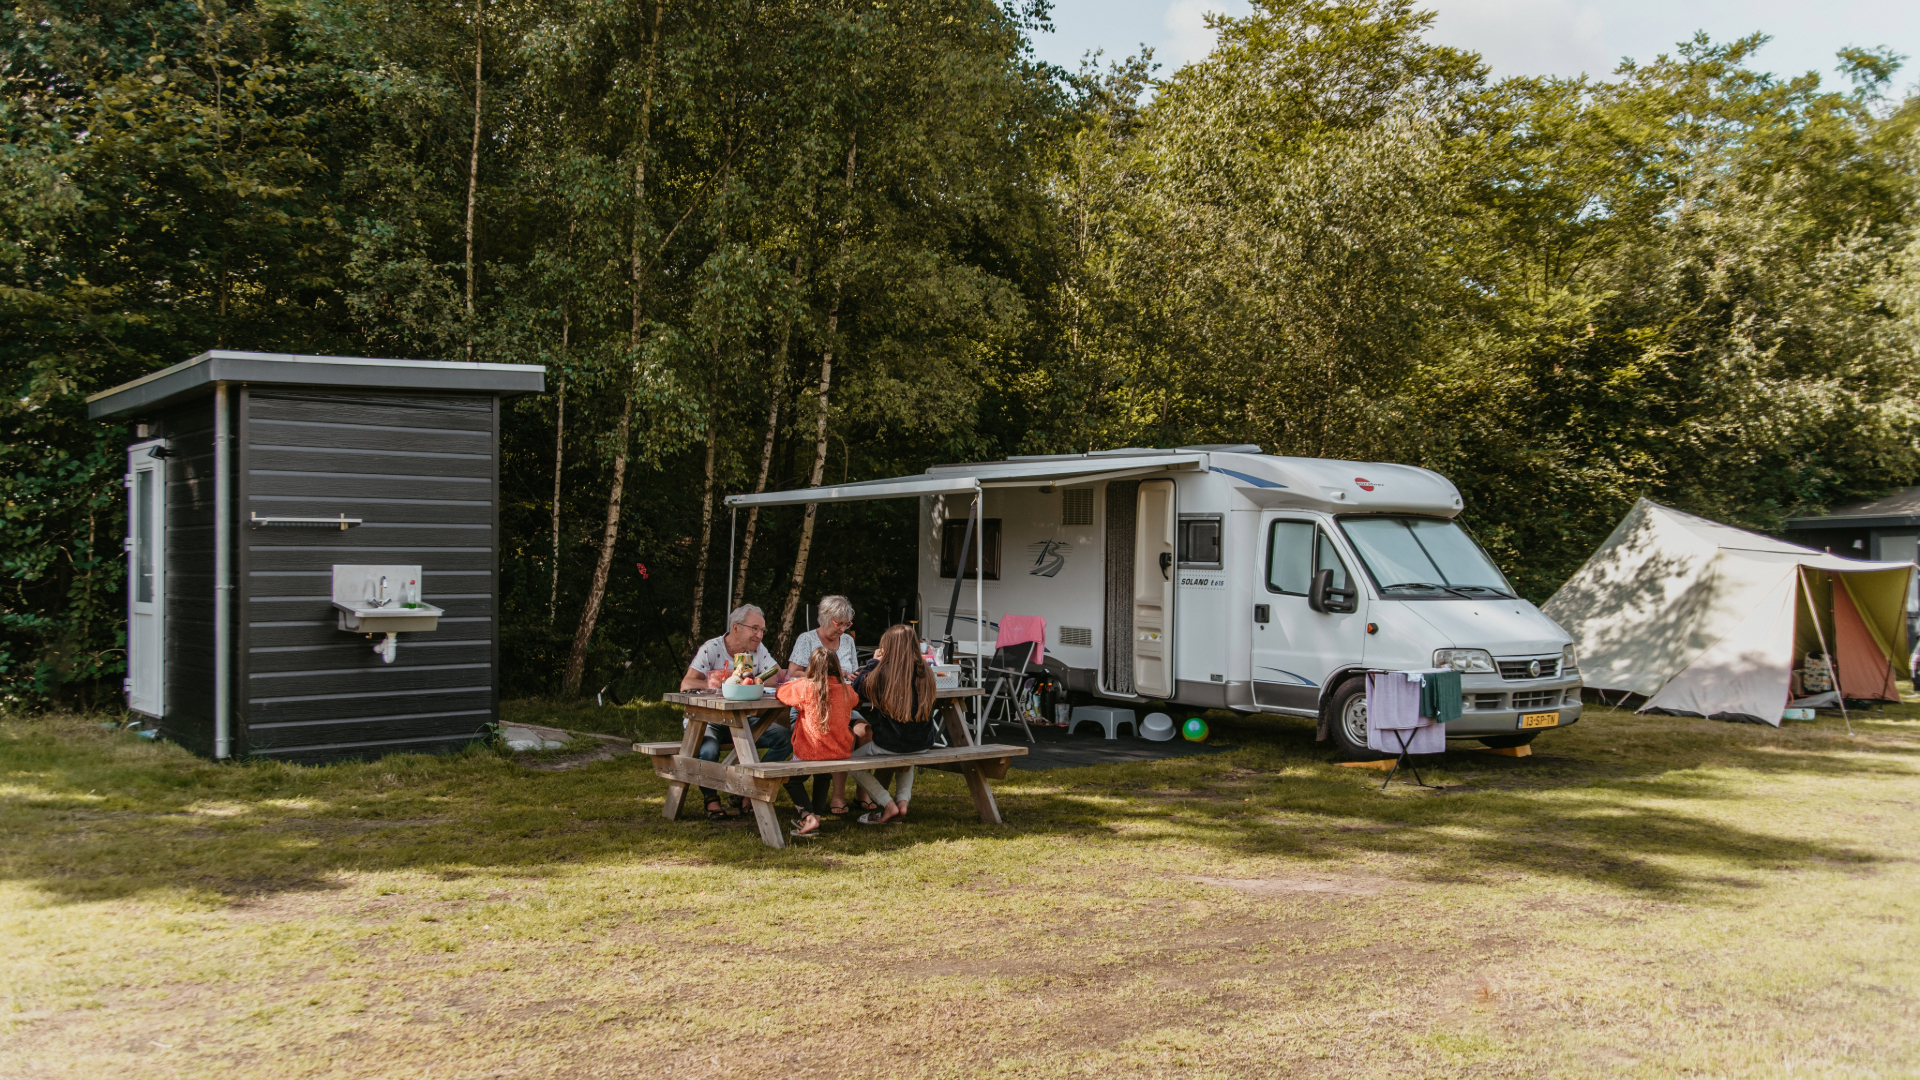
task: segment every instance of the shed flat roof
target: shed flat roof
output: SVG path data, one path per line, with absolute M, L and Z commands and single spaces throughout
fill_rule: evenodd
M 401 359 L 318 356 L 222 350 L 210 350 L 183 362 L 87 397 L 89 418 L 97 419 L 134 414 L 194 395 L 222 382 L 262 385 L 293 385 L 346 387 L 360 389 L 495 392 L 505 394 L 538 393 L 544 390 L 544 366 Z
M 1827 516 L 1789 518 L 1784 526 L 1788 531 L 1829 528 L 1894 527 L 1920 524 L 1920 486 L 1905 488 L 1878 499 L 1842 505 L 1834 508 Z

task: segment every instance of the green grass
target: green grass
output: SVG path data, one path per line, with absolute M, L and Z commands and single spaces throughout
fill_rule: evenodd
M 1458 750 L 1422 772 L 1447 790 L 1378 789 L 1381 773 L 1334 767 L 1305 722 L 1209 717 L 1232 752 L 1152 763 L 1013 774 L 995 785 L 1008 825 L 980 826 L 957 776 L 922 775 L 908 826 L 878 830 L 836 823 L 815 843 L 772 852 L 747 823 L 664 822 L 661 783 L 638 756 L 562 772 L 534 772 L 490 750 L 309 769 L 264 762 L 216 765 L 73 715 L 0 720 L 0 1077 L 799 1076 L 1910 1076 L 1920 1071 L 1920 707 L 1856 716 L 1851 738 L 1837 718 L 1773 729 L 1591 710 L 1581 725 L 1543 736 L 1528 760 Z M 504 719 L 657 739 L 678 732 L 672 710 L 516 703 Z

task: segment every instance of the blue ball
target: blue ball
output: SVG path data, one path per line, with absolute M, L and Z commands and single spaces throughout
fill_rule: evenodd
M 1182 734 L 1187 740 L 1195 742 L 1202 742 L 1208 737 L 1209 729 L 1205 721 L 1197 717 L 1188 719 L 1183 725 Z

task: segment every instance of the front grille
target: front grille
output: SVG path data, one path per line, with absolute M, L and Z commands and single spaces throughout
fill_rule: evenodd
M 1562 694 L 1561 690 L 1547 690 L 1545 691 L 1517 692 L 1511 696 L 1513 709 L 1539 708 L 1559 705 Z
M 1529 660 L 1499 660 L 1498 666 L 1501 677 L 1507 680 L 1523 680 L 1537 678 L 1550 678 L 1558 675 L 1559 657 L 1538 660 L 1539 674 L 1535 675 L 1530 672 L 1531 665 L 1537 661 Z
M 1469 695 L 1468 707 L 1477 711 L 1490 711 L 1497 710 L 1501 707 L 1502 695 L 1497 693 L 1480 693 Z

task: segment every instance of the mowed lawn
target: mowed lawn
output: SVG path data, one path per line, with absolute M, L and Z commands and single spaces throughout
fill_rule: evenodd
M 820 841 L 778 852 L 762 847 L 749 822 L 663 821 L 663 785 L 639 756 L 544 772 L 485 750 L 320 769 L 260 763 L 217 766 L 77 716 L 0 718 L 0 1077 L 639 1077 L 1912 1076 L 1920 1073 L 1920 707 L 1907 706 L 1778 729 L 1590 709 L 1579 726 L 1543 736 L 1529 760 L 1457 750 L 1423 768 L 1445 791 L 1379 787 L 1381 773 L 1335 767 L 1304 721 L 1214 719 L 1214 738 L 1235 751 L 1147 764 L 1023 773 L 996 784 L 1007 826 L 978 825 L 958 776 L 923 773 L 907 826 L 879 829 L 834 823 Z M 512 718 L 660 734 L 662 710 L 561 710 L 520 702 Z

